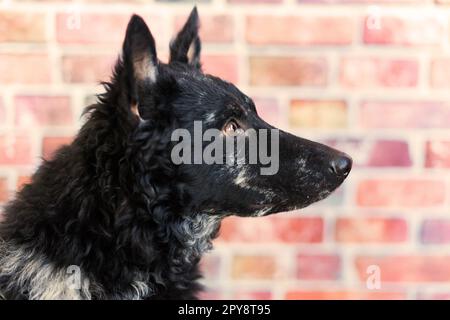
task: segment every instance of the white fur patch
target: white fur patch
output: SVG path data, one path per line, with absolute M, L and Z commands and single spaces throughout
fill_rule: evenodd
M 130 290 L 124 294 L 115 294 L 111 296 L 106 294 L 98 283 L 87 278 L 80 269 L 80 278 L 79 286 L 74 286 L 69 269 L 58 269 L 51 263 L 47 262 L 43 256 L 5 243 L 0 241 L 0 274 L 10 277 L 10 281 L 6 290 L 18 290 L 27 291 L 29 299 L 34 300 L 91 300 L 93 293 L 103 299 L 119 299 L 138 300 L 142 299 L 152 292 L 146 281 L 140 280 L 133 281 L 130 285 Z M 0 299 L 5 298 L 0 291 Z
M 215 121 L 215 114 L 216 113 L 212 112 L 210 113 L 206 116 L 205 123 L 210 123 Z
M 182 229 L 182 240 L 189 249 L 185 251 L 182 257 L 179 257 L 186 263 L 191 263 L 191 260 L 199 257 L 204 253 L 212 248 L 212 236 L 220 224 L 222 217 L 211 215 L 207 213 L 200 213 L 195 215 L 192 217 L 184 217 L 180 225 Z
M 151 82 L 151 83 L 155 83 L 157 78 L 157 68 L 158 67 L 154 66 L 148 70 L 147 76 L 148 78 Z
M 269 207 L 264 208 L 254 213 L 253 216 L 258 217 L 264 216 L 267 213 L 273 208 L 269 206 Z
M 154 83 L 156 82 L 157 74 L 157 65 L 153 64 L 152 58 L 145 55 L 143 56 L 135 59 L 134 64 L 134 68 L 135 76 L 140 80 L 144 80 L 152 82 L 150 83 Z
M 56 269 L 53 264 L 45 261 L 44 257 L 38 255 L 31 251 L 26 251 L 20 248 L 15 248 L 7 247 L 4 243 L 1 247 L 2 254 L 0 260 L 0 274 L 11 276 L 10 288 L 21 288 L 28 293 L 30 300 L 76 300 L 91 299 L 91 295 L 89 289 L 89 280 L 85 278 L 81 282 L 80 288 L 74 288 L 70 285 L 69 276 L 66 272 L 66 270 Z
M 234 180 L 234 184 L 240 187 L 244 188 L 248 188 L 249 186 L 248 184 L 249 178 L 245 169 L 242 169 Z
M 134 300 L 138 300 L 142 299 L 147 296 L 150 292 L 150 289 L 146 282 L 142 281 L 134 281 L 131 285 L 134 291 L 131 298 L 129 299 Z

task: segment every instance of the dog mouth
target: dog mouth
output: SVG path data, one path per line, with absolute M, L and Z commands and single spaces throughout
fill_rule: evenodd
M 286 212 L 291 211 L 298 210 L 302 209 L 327 198 L 331 195 L 336 188 L 326 188 L 316 194 L 303 195 L 296 197 L 280 197 L 275 201 L 271 201 L 267 203 L 261 203 L 253 204 L 249 206 L 250 211 L 255 213 L 251 216 L 265 216 L 282 212 Z
M 251 216 L 256 217 L 266 216 L 269 215 L 285 211 L 288 211 L 288 200 L 286 199 L 280 199 L 277 201 L 268 203 L 264 203 L 254 204 L 249 207 L 250 208 L 250 212 L 253 212 Z

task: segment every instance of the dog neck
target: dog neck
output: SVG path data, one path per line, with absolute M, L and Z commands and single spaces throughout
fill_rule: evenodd
M 200 213 L 189 217 L 185 217 L 181 219 L 179 225 L 174 225 L 173 228 L 174 228 L 173 232 L 178 241 L 183 244 L 181 252 L 183 257 L 184 263 L 191 263 L 202 256 L 201 255 L 212 248 L 212 239 L 216 236 L 219 229 L 222 217 L 217 216 L 213 216 L 206 213 Z
M 133 272 L 132 279 L 124 281 L 119 290 L 108 290 L 97 274 L 93 273 L 84 267 L 84 261 L 79 262 L 65 266 L 58 266 L 49 259 L 45 252 L 39 252 L 29 247 L 14 244 L 12 240 L 8 242 L 0 240 L 0 298 L 41 299 L 67 299 L 86 300 L 94 298 L 99 299 L 136 299 L 149 298 L 158 293 L 158 282 L 168 283 L 165 274 L 168 270 L 172 278 L 183 276 L 185 272 L 195 268 L 202 255 L 212 247 L 211 241 L 219 230 L 221 218 L 205 214 L 197 214 L 193 216 L 181 218 L 168 226 L 168 240 L 171 244 L 168 252 L 164 252 L 165 262 L 160 264 L 164 268 L 138 268 L 130 264 L 124 266 Z M 115 281 L 121 282 L 121 278 Z

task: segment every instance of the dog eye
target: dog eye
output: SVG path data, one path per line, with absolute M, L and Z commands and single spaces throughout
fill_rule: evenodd
M 243 130 L 235 120 L 229 120 L 226 124 L 223 129 L 224 133 L 228 135 L 236 135 L 242 133 Z

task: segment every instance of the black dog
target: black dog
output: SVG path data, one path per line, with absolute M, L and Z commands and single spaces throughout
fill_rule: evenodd
M 222 219 L 229 215 L 260 216 L 304 207 L 325 197 L 341 184 L 351 169 L 351 159 L 344 154 L 320 144 L 279 131 L 279 170 L 273 175 L 261 175 L 262 164 L 228 163 L 202 164 L 174 163 L 171 152 L 175 144 L 171 136 L 177 128 L 194 134 L 194 121 L 202 121 L 203 130 L 215 128 L 223 139 L 242 136 L 249 141 L 244 129 L 268 129 L 274 135 L 274 128 L 259 118 L 252 100 L 231 84 L 202 72 L 200 66 L 200 40 L 198 36 L 198 16 L 195 8 L 186 24 L 171 44 L 169 64 L 158 62 L 153 38 L 144 21 L 138 16 L 132 16 L 127 29 L 122 55 L 116 65 L 111 82 L 105 83 L 106 93 L 99 96 L 98 103 L 87 108 L 87 120 L 72 144 L 61 148 L 52 160 L 44 162 L 34 175 L 30 184 L 26 185 L 6 207 L 4 218 L 0 225 L 0 295 L 6 299 L 194 299 L 200 288 L 197 281 L 200 276 L 197 265 L 203 253 L 211 247 L 211 240 L 216 236 Z

